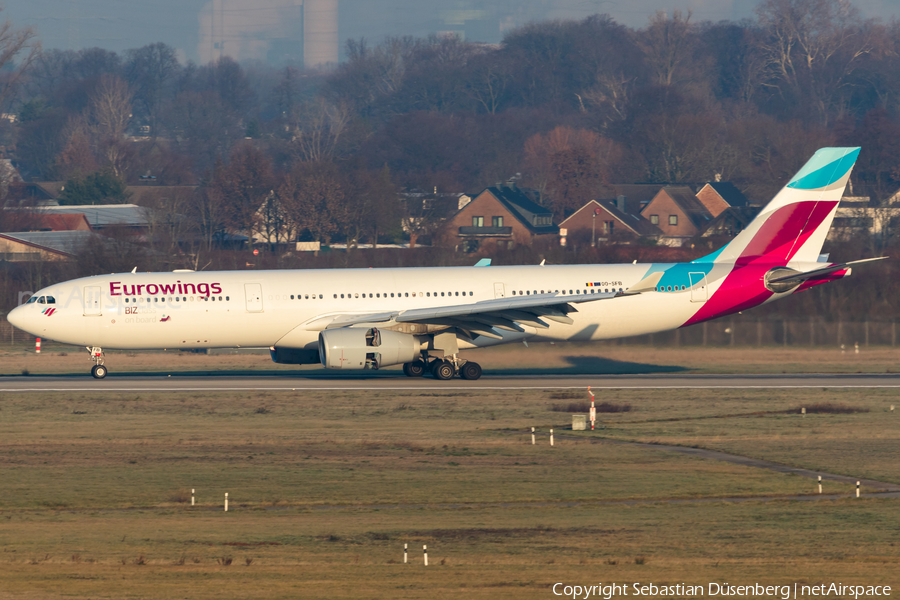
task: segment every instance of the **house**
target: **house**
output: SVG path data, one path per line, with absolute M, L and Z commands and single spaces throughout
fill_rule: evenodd
M 713 217 L 704 204 L 700 202 L 690 188 L 686 186 L 664 186 L 641 211 L 641 215 L 662 231 L 661 243 L 679 248 L 685 241 L 697 235 L 707 228 Z
M 587 241 L 618 242 L 628 243 L 640 238 L 659 238 L 662 234 L 661 230 L 639 215 L 627 212 L 627 201 L 625 196 L 620 196 L 615 200 L 591 200 L 559 224 L 561 238 L 583 242 Z
M 697 198 L 714 218 L 718 216 L 730 207 L 742 207 L 749 206 L 749 202 L 742 192 L 730 182 L 715 181 L 705 183 L 696 194 Z
M 10 206 L 53 206 L 57 205 L 56 199 L 60 192 L 62 184 L 57 182 L 15 182 L 8 185 L 6 197 L 4 199 L 5 205 Z
M 841 200 L 835 214 L 832 226 L 828 233 L 827 239 L 845 241 L 863 236 L 870 236 L 883 240 L 888 238 L 900 229 L 900 203 L 896 203 L 891 199 L 883 206 L 874 205 L 869 196 L 844 196 Z
M 0 233 L 0 260 L 12 262 L 65 261 L 72 260 L 93 234 L 89 231 L 53 231 Z
M 642 210 L 646 207 L 659 191 L 663 187 L 668 184 L 652 183 L 654 184 L 612 184 L 604 188 L 599 195 L 600 197 L 613 198 L 625 197 L 625 207 L 622 212 L 636 215 L 640 215 Z
M 702 238 L 713 238 L 719 236 L 730 239 L 739 233 L 749 225 L 759 212 L 762 207 L 746 206 L 730 206 L 713 218 L 702 233 Z
M 91 229 L 100 232 L 104 229 L 112 227 L 125 227 L 133 231 L 144 232 L 148 231 L 151 225 L 150 214 L 150 209 L 133 204 L 112 204 L 108 205 L 70 205 L 41 207 L 38 212 L 45 215 L 83 214 Z
M 518 187 L 505 185 L 486 188 L 447 220 L 439 235 L 443 243 L 469 253 L 491 247 L 511 248 L 519 244 L 532 245 L 537 239 L 554 239 L 560 230 L 553 222 L 552 212 L 532 200 L 525 191 Z
M 68 213 L 54 214 L 41 211 L 29 211 L 26 213 L 29 221 L 27 231 L 91 231 L 92 229 L 84 213 Z
M 409 247 L 431 243 L 431 236 L 442 229 L 442 224 L 472 201 L 472 197 L 462 193 L 439 193 L 435 187 L 433 194 L 416 189 L 404 191 L 400 195 L 404 215 L 401 219 L 401 227 L 404 232 L 409 235 L 410 241 Z

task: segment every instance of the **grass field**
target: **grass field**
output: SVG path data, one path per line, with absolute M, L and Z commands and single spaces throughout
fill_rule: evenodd
M 0 598 L 547 598 L 554 583 L 759 583 L 832 582 L 897 585 L 899 557 L 897 499 L 850 498 L 851 486 L 828 482 L 826 492 L 847 494 L 837 500 L 764 500 L 816 492 L 814 480 L 603 440 L 660 442 L 713 448 L 826 471 L 900 482 L 896 451 L 900 431 L 887 407 L 900 401 L 898 392 L 852 391 L 631 391 L 597 399 L 630 406 L 629 411 L 600 415 L 604 428 L 595 433 L 566 432 L 551 449 L 546 434 L 550 426 L 562 433 L 571 417 L 551 408 L 584 399 L 571 391 L 394 393 L 200 393 L 3 395 L 0 399 Z M 827 402 L 863 412 L 798 415 L 797 407 Z M 422 544 L 428 544 L 430 566 L 422 566 Z M 402 564 L 403 544 L 409 544 L 411 564 Z M 531 446 L 530 426 L 539 428 L 538 445 Z M 230 495 L 230 512 L 221 510 L 225 491 Z M 192 487 L 199 505 L 189 506 Z

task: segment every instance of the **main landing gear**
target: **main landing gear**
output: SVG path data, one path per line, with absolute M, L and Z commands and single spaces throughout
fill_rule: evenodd
M 428 371 L 435 379 L 444 381 L 449 380 L 458 374 L 462 379 L 471 380 L 478 380 L 482 374 L 482 367 L 477 363 L 461 359 L 456 356 L 452 357 L 433 359 L 428 363 L 422 360 L 417 360 L 403 365 L 403 373 L 409 377 L 421 377 Z
M 102 379 L 106 377 L 108 372 L 107 368 L 103 364 L 104 361 L 102 349 L 98 347 L 92 347 L 88 348 L 91 354 L 91 360 L 95 362 L 95 364 L 91 370 L 91 375 L 97 379 Z

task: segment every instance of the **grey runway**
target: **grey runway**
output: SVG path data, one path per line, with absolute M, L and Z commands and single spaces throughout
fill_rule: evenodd
M 249 391 L 258 390 L 281 391 L 385 391 L 502 390 L 581 389 L 589 386 L 599 389 L 641 389 L 652 390 L 675 389 L 838 389 L 843 388 L 900 389 L 900 374 L 840 374 L 710 375 L 674 374 L 638 375 L 487 375 L 476 381 L 461 380 L 439 381 L 429 378 L 408 378 L 394 372 L 369 373 L 344 376 L 312 371 L 306 373 L 265 373 L 250 375 L 134 374 L 111 374 L 106 380 L 96 380 L 85 374 L 49 376 L 0 376 L 0 393 L 31 392 L 73 392 L 77 391 L 108 392 L 201 391 Z

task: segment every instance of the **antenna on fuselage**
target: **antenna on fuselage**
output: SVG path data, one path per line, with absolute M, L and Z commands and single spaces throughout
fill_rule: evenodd
M 136 274 L 137 270 L 137 266 L 136 268 L 135 266 L 131 272 L 132 274 Z

